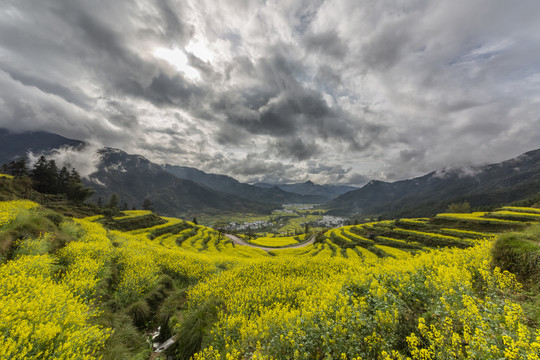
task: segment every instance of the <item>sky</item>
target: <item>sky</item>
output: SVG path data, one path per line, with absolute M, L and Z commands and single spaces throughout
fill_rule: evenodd
M 371 179 L 394 181 L 418 176 L 443 168 L 473 166 L 503 161 L 540 146 L 540 0 L 417 0 L 292 0 L 288 1 L 212 0 L 84 0 L 3 0 L 0 4 L 0 126 L 15 131 L 43 130 L 144 156 L 157 163 L 190 166 L 209 172 L 226 174 L 243 181 L 335 183 L 361 185 Z

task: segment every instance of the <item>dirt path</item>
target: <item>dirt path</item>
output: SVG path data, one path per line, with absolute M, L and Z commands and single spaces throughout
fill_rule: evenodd
M 259 246 L 249 243 L 242 239 L 234 235 L 230 234 L 223 234 L 227 237 L 236 245 L 240 245 L 252 247 L 260 249 L 267 251 L 271 251 L 285 249 L 289 249 L 300 248 L 308 245 L 313 243 L 315 240 L 315 234 L 310 237 L 308 241 L 301 243 L 297 245 L 290 246 L 278 248 L 271 247 L 267 247 Z

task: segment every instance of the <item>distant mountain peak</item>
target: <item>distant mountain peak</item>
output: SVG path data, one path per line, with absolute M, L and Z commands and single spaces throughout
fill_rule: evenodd
M 470 166 L 455 168 L 444 168 L 416 178 L 397 181 L 392 183 L 373 180 L 361 188 L 339 197 L 326 204 L 332 214 L 351 216 L 357 214 L 364 216 L 383 214 L 388 217 L 406 217 L 427 216 L 444 211 L 450 203 L 467 201 L 473 207 L 497 206 L 515 201 L 522 200 L 535 195 L 540 191 L 540 150 L 533 150 L 512 159 L 494 164 L 474 167 Z
M 273 184 L 266 184 L 269 186 L 258 186 L 242 183 L 231 177 L 224 175 L 206 173 L 197 169 L 184 166 L 177 166 L 167 165 L 163 168 L 170 173 L 180 178 L 190 180 L 204 185 L 212 189 L 243 198 L 267 204 L 279 205 L 292 202 L 299 203 L 318 203 L 327 201 L 327 198 L 321 196 L 307 195 L 301 195 L 296 193 L 283 190 L 279 185 Z

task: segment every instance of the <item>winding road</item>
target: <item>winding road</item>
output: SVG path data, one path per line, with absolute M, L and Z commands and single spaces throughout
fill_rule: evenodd
M 300 248 L 308 245 L 313 243 L 315 240 L 315 234 L 314 234 L 310 237 L 308 241 L 296 245 L 283 247 L 276 248 L 278 247 L 267 247 L 259 246 L 249 243 L 242 239 L 234 235 L 230 234 L 223 234 L 227 237 L 236 245 L 240 245 L 252 247 L 260 249 L 267 251 L 271 251 L 285 249 L 289 249 Z

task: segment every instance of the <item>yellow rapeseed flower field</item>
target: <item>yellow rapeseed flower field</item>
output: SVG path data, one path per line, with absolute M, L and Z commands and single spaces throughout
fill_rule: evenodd
M 18 200 L 14 201 L 6 201 L 0 202 L 0 228 L 6 225 L 16 218 L 19 213 L 35 208 L 36 208 L 40 205 L 31 201 L 25 200 Z
M 186 317 L 209 304 L 215 308 L 213 322 L 204 328 L 204 343 L 193 359 L 501 359 L 540 359 L 540 332 L 529 326 L 522 309 L 513 296 L 520 292 L 520 285 L 513 275 L 491 265 L 492 239 L 477 239 L 466 248 L 423 249 L 416 255 L 398 239 L 386 238 L 387 244 L 393 241 L 402 248 L 382 245 L 355 233 L 351 226 L 330 230 L 314 244 L 298 249 L 267 251 L 235 244 L 215 230 L 168 217 L 165 224 L 129 232 L 107 230 L 101 225 L 102 217 L 66 220 L 76 231 L 76 240 L 68 242 L 51 254 L 46 249 L 52 233 L 21 240 L 14 256 L 0 266 L 0 359 L 99 359 L 113 329 L 96 326 L 94 320 L 99 311 L 101 297 L 107 286 L 118 306 L 127 307 L 141 300 L 155 288 L 164 274 L 186 285 L 187 311 L 170 319 L 177 332 L 187 325 Z M 0 202 L 0 219 L 7 219 L 5 224 L 39 205 L 28 202 Z M 435 232 L 393 228 L 394 233 L 437 238 L 438 244 L 459 238 Z M 142 216 L 140 212 L 126 212 L 126 217 Z M 467 237 L 483 233 L 462 230 Z M 421 227 L 428 220 L 409 223 Z M 449 233 L 460 235 L 459 231 L 446 227 Z M 367 224 L 371 231 L 377 231 L 375 224 Z M 390 255 L 380 259 L 376 253 Z

